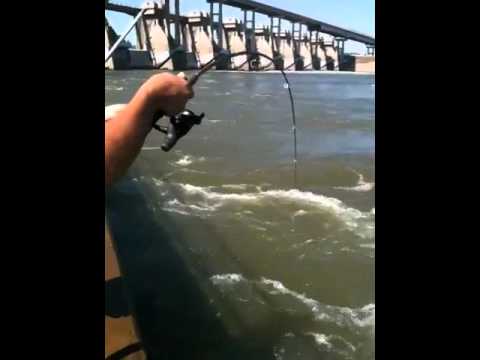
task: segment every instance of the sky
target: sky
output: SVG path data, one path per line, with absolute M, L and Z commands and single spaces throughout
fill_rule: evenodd
M 354 30 L 367 35 L 375 36 L 375 0 L 255 0 L 259 2 L 313 18 L 334 25 L 348 29 Z M 123 33 L 134 18 L 127 15 L 114 12 L 107 11 L 106 16 L 111 26 L 115 29 L 117 33 Z M 209 11 L 211 5 L 205 0 L 180 0 L 180 13 L 183 15 L 193 10 L 198 10 Z M 346 52 L 353 52 L 362 54 L 366 53 L 366 49 L 365 45 L 351 41 L 346 41 L 345 46 Z M 224 5 L 223 10 L 224 17 L 236 17 L 243 20 L 243 14 L 241 10 Z M 139 0 L 111 0 L 112 2 L 139 7 L 145 1 Z M 258 26 L 270 24 L 269 18 L 260 14 L 256 14 L 256 22 Z M 135 33 L 133 30 L 127 38 L 127 39 L 135 45 Z M 285 30 L 291 30 L 291 24 L 286 21 L 282 21 L 282 29 L 285 25 Z M 173 9 L 174 0 L 171 0 L 171 8 Z

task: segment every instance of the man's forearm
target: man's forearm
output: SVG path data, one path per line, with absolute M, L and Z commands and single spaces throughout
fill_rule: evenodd
M 105 122 L 105 165 L 106 185 L 110 185 L 125 173 L 139 153 L 147 135 L 152 130 L 154 113 L 160 110 L 166 115 L 175 115 L 184 109 L 187 101 L 194 96 L 193 90 L 185 78 L 166 73 L 161 73 L 153 76 L 146 81 L 138 91 L 128 105 L 109 121 Z
M 141 150 L 145 140 L 152 127 L 154 108 L 145 92 L 139 91 L 126 107 L 115 116 L 114 120 L 105 122 L 105 167 L 106 185 L 109 185 L 125 173 Z

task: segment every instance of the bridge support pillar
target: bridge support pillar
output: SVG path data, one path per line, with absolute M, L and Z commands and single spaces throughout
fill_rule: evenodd
M 324 70 L 326 67 L 326 54 L 323 45 L 323 38 L 320 37 L 320 33 L 317 31 L 315 31 L 314 39 L 312 35 L 312 57 L 313 69 L 318 70 Z
M 337 49 L 335 45 L 335 41 L 331 35 L 325 34 L 322 33 L 323 42 L 323 49 L 325 53 L 326 61 L 324 68 L 327 70 L 331 71 L 338 70 L 338 67 L 339 61 Z
M 168 24 L 166 13 L 168 13 L 168 8 L 162 7 L 162 4 L 155 1 L 146 1 L 142 6 L 147 9 L 144 14 L 143 19 L 138 23 L 137 32 L 140 36 L 138 43 L 140 48 L 144 50 L 148 50 L 151 54 L 154 66 L 164 69 L 173 70 L 174 68 L 172 59 L 169 59 L 171 52 L 170 47 L 171 45 L 169 39 L 169 22 Z
M 256 47 L 255 36 L 255 11 L 250 11 L 250 20 L 249 17 L 249 11 L 244 9 L 243 11 L 244 15 L 244 20 L 243 24 L 244 28 L 244 32 L 246 39 L 247 49 L 250 53 L 257 51 Z M 254 57 L 249 63 L 249 70 L 258 70 L 258 58 Z
M 218 47 L 220 49 L 226 48 L 225 36 L 224 32 L 223 21 L 223 0 L 218 0 L 210 3 L 210 9 L 211 29 L 212 39 L 214 47 Z M 217 9 L 215 11 L 215 5 L 217 5 Z
M 177 70 L 183 70 L 192 68 L 191 59 L 193 55 L 189 49 L 190 44 L 188 32 L 185 31 L 185 25 L 180 15 L 180 0 L 174 0 L 174 9 L 172 10 L 170 5 L 172 1 L 168 0 L 163 0 L 164 4 L 164 7 L 162 12 L 165 19 L 166 31 L 168 41 L 174 69 Z M 173 25 L 173 31 L 172 28 L 172 23 Z
M 272 58 L 274 57 L 273 50 L 273 38 L 270 31 L 267 27 L 255 29 L 255 47 L 257 51 L 262 53 Z M 258 57 L 257 62 L 257 70 L 275 70 L 275 63 L 263 57 Z
M 311 46 L 311 32 L 309 36 L 307 34 L 303 35 L 302 34 L 302 25 L 300 25 L 300 36 L 301 36 L 298 43 L 299 45 L 299 54 L 301 61 L 300 67 L 299 65 L 299 70 L 312 70 L 313 68 L 313 64 Z
M 292 22 L 292 40 L 294 55 L 294 60 L 295 64 L 293 67 L 294 70 L 303 70 L 303 59 L 301 55 L 300 54 L 300 47 L 302 35 L 302 26 L 300 23 L 296 23 Z
M 247 51 L 246 39 L 245 34 L 243 31 L 243 25 L 238 19 L 232 18 L 227 18 L 224 23 L 224 27 L 227 46 L 229 52 L 234 53 Z M 231 59 L 231 63 L 230 64 L 232 69 L 236 70 L 249 71 L 248 55 L 242 55 Z
M 283 69 L 284 65 L 283 56 L 281 55 L 280 46 L 281 21 L 281 18 L 270 17 L 271 24 L 270 27 L 270 31 L 272 39 L 271 41 L 272 45 L 272 51 L 275 60 L 274 64 L 276 70 Z M 277 20 L 275 24 L 275 19 Z
M 295 63 L 295 59 L 294 55 L 295 53 L 293 41 L 291 33 L 287 32 L 281 32 L 279 39 L 279 49 L 281 54 L 283 58 L 283 70 L 290 70 L 294 69 Z
M 228 52 L 228 48 L 227 43 L 225 30 L 223 22 L 223 0 L 213 0 L 210 4 L 210 29 L 212 44 L 214 50 L 214 54 L 217 55 L 220 53 Z M 217 62 L 216 69 L 226 69 L 230 68 L 230 60 L 220 61 L 222 62 Z
M 187 14 L 189 30 L 191 34 L 192 42 L 191 41 L 192 50 L 195 55 L 198 68 L 210 61 L 215 55 L 214 50 L 214 43 L 212 39 L 211 28 L 210 24 L 212 19 L 205 13 L 200 11 L 194 11 Z
M 342 70 L 343 69 L 344 59 L 344 45 L 346 40 L 347 39 L 338 37 L 336 38 L 335 39 L 335 45 L 337 53 L 338 59 L 338 70 Z
M 369 45 L 367 45 L 367 55 L 374 56 L 375 56 L 375 46 Z

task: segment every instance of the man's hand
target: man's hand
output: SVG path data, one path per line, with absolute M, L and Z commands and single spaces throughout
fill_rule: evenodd
M 184 78 L 170 73 L 162 73 L 151 77 L 142 87 L 141 91 L 145 91 L 149 100 L 149 102 L 153 108 L 154 112 L 161 110 L 167 115 L 172 116 L 177 114 L 184 110 L 186 104 L 189 99 L 193 98 L 194 94 L 192 89 Z
M 193 91 L 184 78 L 168 73 L 163 73 L 153 76 L 144 83 L 134 96 L 131 101 L 105 124 L 105 163 L 106 185 L 109 185 L 125 173 L 140 151 L 146 137 L 151 130 L 154 120 L 154 114 L 161 111 L 167 115 L 175 115 L 183 111 L 188 100 L 194 96 Z

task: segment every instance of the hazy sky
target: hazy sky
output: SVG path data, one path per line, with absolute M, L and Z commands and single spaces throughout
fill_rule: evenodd
M 375 35 L 375 0 L 256 0 L 259 2 L 313 18 L 318 20 L 373 36 Z M 123 33 L 133 18 L 126 15 L 108 11 L 106 14 L 110 23 L 118 33 Z M 180 0 L 180 13 L 183 15 L 192 10 L 200 10 L 209 11 L 210 6 L 206 0 Z M 345 48 L 347 52 L 357 52 L 362 54 L 366 52 L 365 45 L 350 41 L 345 42 Z M 224 18 L 231 16 L 243 19 L 243 13 L 238 9 L 223 5 Z M 144 2 L 140 0 L 110 0 L 117 3 L 141 7 L 139 6 Z M 256 14 L 256 21 L 258 25 L 270 24 L 269 18 L 260 14 Z M 128 39 L 135 44 L 135 33 L 133 30 Z M 286 31 L 291 29 L 291 24 L 283 20 Z M 171 1 L 172 10 L 174 1 Z

